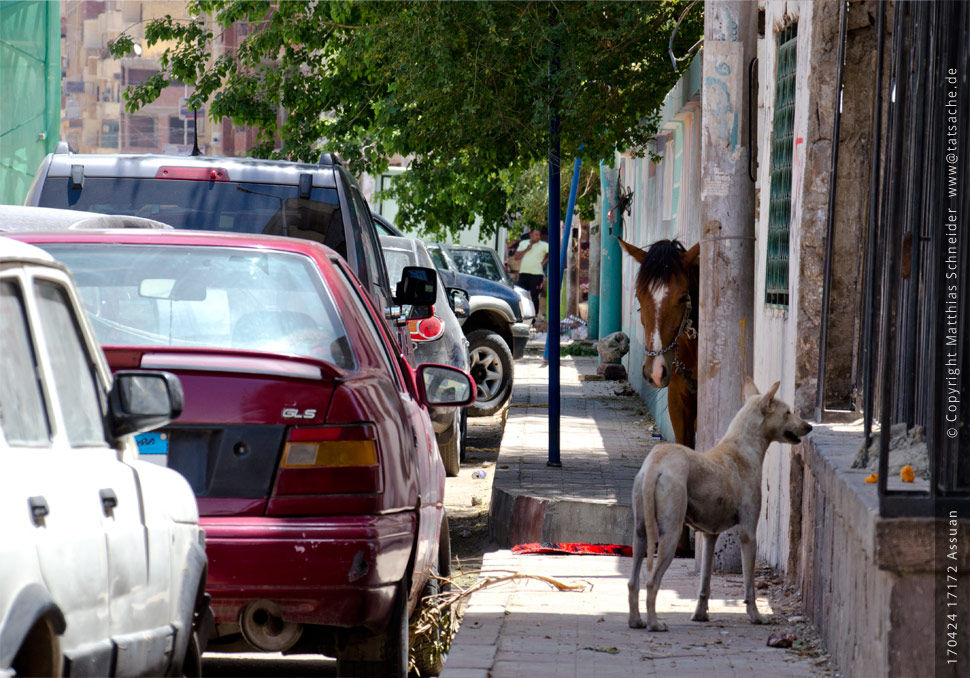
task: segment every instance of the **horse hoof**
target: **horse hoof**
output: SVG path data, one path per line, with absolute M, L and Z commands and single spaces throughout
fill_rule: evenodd
M 698 622 L 708 622 L 709 618 L 708 613 L 695 613 L 690 617 L 691 621 Z
M 759 614 L 749 616 L 752 624 L 758 625 L 767 624 L 766 620 Z
M 645 628 L 646 626 L 642 619 L 629 620 L 629 627 L 632 629 L 638 629 Z
M 664 632 L 668 631 L 668 627 L 667 627 L 666 623 L 662 622 L 656 622 L 658 623 L 652 624 L 647 627 L 649 631 L 654 632 Z

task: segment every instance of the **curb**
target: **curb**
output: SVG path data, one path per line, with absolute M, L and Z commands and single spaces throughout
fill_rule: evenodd
M 489 539 L 504 548 L 510 548 L 517 544 L 536 542 L 599 543 L 631 544 L 633 525 L 632 507 L 627 503 L 619 503 L 615 501 L 567 499 L 548 499 L 501 487 L 501 477 L 497 474 L 493 484 L 488 517 L 488 529 Z

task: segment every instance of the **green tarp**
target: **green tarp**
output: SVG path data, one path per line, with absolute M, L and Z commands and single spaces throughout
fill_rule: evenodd
M 53 150 L 59 138 L 61 102 L 60 3 L 34 0 L 2 0 L 0 4 L 0 204 L 22 204 L 39 165 L 45 155 Z

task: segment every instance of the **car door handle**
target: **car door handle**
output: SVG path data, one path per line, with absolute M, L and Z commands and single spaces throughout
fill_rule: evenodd
M 113 510 L 118 506 L 118 499 L 114 490 L 109 488 L 100 489 L 99 493 L 105 515 L 110 515 Z
M 31 511 L 33 522 L 38 526 L 43 520 L 43 518 L 49 514 L 49 506 L 44 496 L 35 496 L 33 497 L 29 497 L 28 501 Z

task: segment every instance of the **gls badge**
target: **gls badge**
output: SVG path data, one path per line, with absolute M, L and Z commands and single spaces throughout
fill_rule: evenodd
M 282 411 L 282 418 L 287 419 L 287 418 L 298 419 L 311 419 L 315 417 L 317 413 L 317 409 L 307 409 L 301 412 L 298 408 L 284 408 Z

